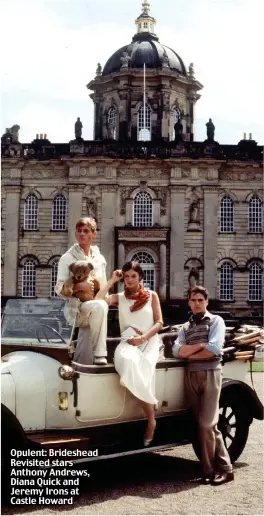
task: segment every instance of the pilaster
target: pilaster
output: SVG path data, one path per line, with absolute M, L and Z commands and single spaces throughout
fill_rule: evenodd
M 217 295 L 217 244 L 218 222 L 217 218 L 218 210 L 218 195 L 216 186 L 204 187 L 204 286 L 208 289 L 210 298 L 216 299 Z
M 3 295 L 6 296 L 17 296 L 17 278 L 18 256 L 19 232 L 19 219 L 21 191 L 21 186 L 16 186 L 8 185 L 4 188 L 6 189 L 6 225 L 5 229 L 6 233 L 6 239 L 4 253 L 4 272 Z
M 166 300 L 166 250 L 166 246 L 163 242 L 160 245 L 160 273 L 159 292 L 159 296 L 161 300 Z
M 171 241 L 170 264 L 170 298 L 183 298 L 184 294 L 184 211 L 185 191 L 185 187 L 179 186 L 171 186 Z
M 68 215 L 68 247 L 72 246 L 75 242 L 75 228 L 77 220 L 82 217 L 82 202 L 83 192 L 86 185 L 78 184 L 69 185 L 69 205 L 68 210 L 69 208 Z
M 114 245 L 114 228 L 116 224 L 115 218 L 116 216 L 117 190 L 117 185 L 101 185 L 102 195 L 102 212 L 100 232 L 100 238 L 101 242 L 100 249 L 105 258 L 107 262 L 107 276 L 111 276 L 110 275 L 114 269 L 115 260 Z

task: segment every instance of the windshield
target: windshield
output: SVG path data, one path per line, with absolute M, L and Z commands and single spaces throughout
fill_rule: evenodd
M 12 299 L 8 300 L 4 309 L 2 321 L 2 344 L 8 343 L 29 344 L 29 343 L 36 344 L 69 345 L 72 333 L 72 326 L 68 324 L 64 316 L 63 310 L 66 301 L 62 299 L 38 299 Z

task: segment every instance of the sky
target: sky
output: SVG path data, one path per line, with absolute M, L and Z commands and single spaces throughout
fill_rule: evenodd
M 46 133 L 49 140 L 54 143 L 67 142 L 74 138 L 74 124 L 79 115 L 83 124 L 83 139 L 93 139 L 93 104 L 86 86 L 95 76 L 97 63 L 104 65 L 109 57 L 119 48 L 130 43 L 136 31 L 135 20 L 142 11 L 142 0 L 1 0 L 1 46 L 3 50 L 1 72 L 1 134 L 15 123 L 20 126 L 20 142 L 29 143 L 35 138 L 37 133 Z M 264 10 L 264 0 L 150 0 L 151 13 L 157 21 L 156 31 L 161 43 L 174 49 L 182 58 L 187 67 L 193 61 L 196 78 L 204 85 L 195 109 L 195 141 L 203 141 L 206 137 L 206 123 L 211 116 L 215 126 L 215 139 L 222 144 L 235 144 L 243 137 L 243 133 L 252 133 L 252 138 L 260 144 L 264 145 L 264 110 L 263 105 L 264 79 L 262 26 Z

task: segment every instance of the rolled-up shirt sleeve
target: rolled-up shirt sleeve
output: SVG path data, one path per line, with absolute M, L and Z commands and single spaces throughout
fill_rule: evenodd
M 179 333 L 178 338 L 176 339 L 174 344 L 172 348 L 172 353 L 175 358 L 178 358 L 179 354 L 179 351 L 182 345 L 185 344 L 185 336 L 184 331 L 182 328 Z
M 215 317 L 210 328 L 209 332 L 208 343 L 205 348 L 207 350 L 213 353 L 218 356 L 222 354 L 223 345 L 225 340 L 225 329 L 226 331 L 224 320 L 220 317 Z

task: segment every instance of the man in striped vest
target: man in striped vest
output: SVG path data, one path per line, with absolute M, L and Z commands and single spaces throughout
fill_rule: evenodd
M 188 292 L 188 303 L 192 311 L 192 315 L 187 323 L 183 325 L 173 347 L 173 356 L 187 360 L 185 371 L 185 385 L 186 393 L 198 422 L 201 451 L 201 459 L 204 475 L 201 481 L 206 484 L 219 485 L 234 479 L 234 475 L 231 462 L 220 431 L 217 427 L 219 416 L 219 400 L 221 391 L 222 373 L 221 358 L 225 335 L 225 322 L 220 316 L 211 314 L 207 311 L 208 299 L 208 292 L 204 287 L 195 285 Z

